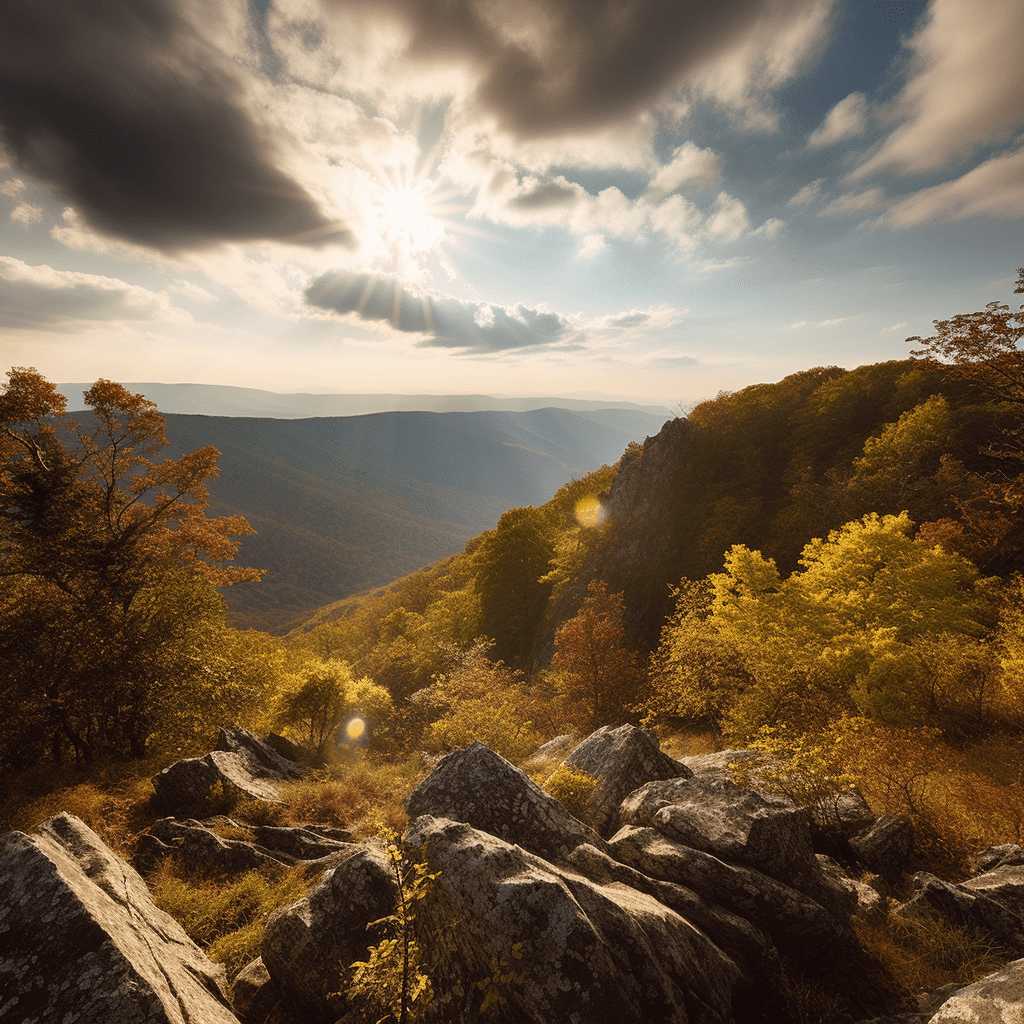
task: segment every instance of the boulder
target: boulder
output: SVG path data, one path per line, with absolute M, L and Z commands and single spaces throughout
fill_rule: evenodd
M 606 837 L 617 830 L 619 806 L 626 796 L 647 782 L 693 776 L 691 770 L 661 751 L 659 741 L 653 732 L 627 724 L 614 728 L 605 726 L 589 735 L 565 759 L 564 764 L 585 772 L 597 781 L 586 805 L 587 819 L 599 834 Z
M 942 1004 L 931 1019 L 931 1024 L 1017 1024 L 1024 1019 L 1024 960 L 1016 960 L 977 982 L 959 990 Z
M 561 762 L 564 758 L 578 744 L 578 736 L 574 734 L 563 734 L 541 745 L 523 764 L 524 769 L 530 770 L 547 766 Z
M 975 873 L 987 872 L 1001 866 L 1018 865 L 1024 865 L 1024 848 L 1016 844 L 1000 844 L 975 852 L 970 858 L 970 862 Z
M 194 819 L 163 818 L 157 821 L 138 838 L 132 864 L 138 871 L 150 871 L 161 858 L 172 854 L 186 872 L 208 874 L 234 874 L 256 869 L 270 862 L 292 865 L 302 863 L 308 866 L 335 854 L 355 852 L 356 845 L 301 827 L 244 826 L 222 816 L 202 822 Z M 228 837 L 217 834 L 217 827 L 234 834 Z M 340 830 L 325 831 L 348 835 Z
M 248 760 L 259 765 L 271 776 L 278 776 L 284 779 L 298 780 L 309 774 L 309 768 L 295 760 L 283 755 L 250 731 L 238 726 L 219 729 L 215 750 L 234 752 L 245 755 Z
M 11 831 L 0 838 L 0 957 L 0 1020 L 6 1024 L 28 1024 L 39 1021 L 74 1021 L 80 1024 L 182 1024 L 186 1021 L 201 1021 L 205 1024 L 238 1024 L 230 1008 L 224 968 L 212 964 L 172 918 L 155 906 L 141 877 L 79 819 L 63 813 L 42 823 L 33 836 Z
M 245 1024 L 264 1024 L 279 999 L 278 991 L 261 959 L 257 958 L 244 967 L 235 978 L 232 984 L 232 1003 L 236 1016 Z
M 444 757 L 428 777 L 407 796 L 405 806 L 410 818 L 427 815 L 466 823 L 548 859 L 564 860 L 578 844 L 586 843 L 606 851 L 604 840 L 592 829 L 575 818 L 554 798 L 545 792 L 524 772 L 479 742 L 474 742 L 471 746 Z
M 983 894 L 999 903 L 1024 920 L 1024 865 L 1016 864 L 1004 864 L 994 869 L 968 879 L 961 884 L 969 891 Z
M 423 815 L 412 822 L 405 841 L 439 876 L 434 882 L 436 897 L 423 901 L 420 920 L 453 933 L 444 943 L 430 943 L 432 976 L 451 1001 L 445 1020 L 471 1020 L 481 1000 L 477 985 L 456 984 L 462 978 L 485 980 L 494 976 L 494 964 L 509 964 L 513 977 L 499 987 L 506 1002 L 502 1016 L 529 1024 L 734 1024 L 732 992 L 742 980 L 737 965 L 690 922 L 654 898 L 621 883 L 599 884 L 570 869 L 556 866 L 519 847 L 465 824 Z M 439 920 L 428 917 L 436 907 Z
M 850 846 L 867 867 L 889 881 L 896 881 L 906 869 L 913 851 L 914 841 L 913 824 L 907 815 L 889 813 L 879 816 L 870 828 L 850 840 Z
M 848 925 L 805 894 L 753 868 L 729 863 L 711 854 L 687 846 L 666 836 L 655 828 L 624 826 L 609 842 L 611 855 L 648 876 L 687 887 L 704 900 L 722 907 L 768 934 L 786 956 L 810 962 L 826 955 L 831 960 L 839 949 L 850 949 L 854 939 Z
M 854 904 L 845 890 L 827 878 L 816 861 L 812 845 L 809 811 L 744 788 L 713 774 L 648 783 L 627 797 L 620 806 L 620 819 L 624 825 L 649 826 L 685 846 L 752 867 L 804 893 L 831 912 L 840 916 L 848 915 Z
M 986 935 L 1014 953 L 1024 953 L 1024 919 L 1008 906 L 986 894 L 983 888 L 971 889 L 963 885 L 946 882 L 927 872 L 920 872 L 914 878 L 915 895 L 892 913 L 904 917 L 937 916 L 956 926 L 967 926 Z
M 320 756 L 306 747 L 296 744 L 284 736 L 273 733 L 269 733 L 266 740 L 267 745 L 284 758 L 295 763 L 321 768 L 325 767 L 327 762 Z
M 168 767 L 152 779 L 157 803 L 168 813 L 201 818 L 213 813 L 219 806 L 244 797 L 275 803 L 281 802 L 281 788 L 285 783 L 305 777 L 309 769 L 283 757 L 252 733 L 238 726 L 220 730 L 216 749 L 200 758 L 183 759 Z
M 386 854 L 379 846 L 366 844 L 336 867 L 327 871 L 319 884 L 304 898 L 272 915 L 267 925 L 261 945 L 261 958 L 268 973 L 284 999 L 291 1001 L 309 1021 L 333 1021 L 343 1014 L 345 1001 L 342 993 L 345 969 L 356 960 L 365 959 L 368 949 L 383 937 L 366 926 L 393 914 L 398 904 L 399 890 Z
M 694 755 L 681 758 L 680 762 L 696 776 L 714 776 L 732 781 L 730 765 L 737 764 L 748 769 L 753 767 L 764 759 L 765 755 L 763 751 L 752 749 L 731 749 L 700 755 Z

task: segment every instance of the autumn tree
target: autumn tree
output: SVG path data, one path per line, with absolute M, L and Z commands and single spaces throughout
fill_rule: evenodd
M 66 399 L 34 369 L 14 368 L 0 398 L 0 607 L 4 639 L 0 686 L 9 714 L 1 735 L 7 755 L 33 756 L 45 743 L 58 760 L 68 743 L 85 762 L 100 747 L 144 755 L 146 742 L 179 703 L 186 704 L 203 688 L 210 710 L 233 686 L 204 672 L 202 657 L 223 641 L 223 603 L 215 588 L 261 577 L 260 571 L 223 566 L 238 550 L 231 536 L 252 532 L 242 516 L 207 518 L 205 481 L 216 474 L 217 451 L 211 446 L 173 460 L 151 458 L 167 443 L 163 421 L 152 402 L 104 379 L 83 394 L 91 412 L 80 422 L 64 419 Z
M 964 673 L 979 657 L 969 649 L 969 640 L 983 638 L 990 612 L 976 568 L 960 556 L 913 539 L 913 523 L 905 512 L 898 516 L 868 515 L 805 545 L 801 570 L 784 578 L 773 561 L 739 544 L 727 552 L 724 571 L 710 577 L 711 600 L 705 628 L 694 636 L 693 623 L 683 617 L 666 629 L 656 662 L 665 678 L 659 688 L 696 707 L 711 698 L 728 734 L 746 740 L 763 727 L 790 727 L 799 732 L 823 728 L 833 717 L 857 713 L 893 726 L 927 722 L 944 693 L 929 669 L 938 637 L 962 652 Z M 703 676 L 691 668 L 690 647 L 720 643 L 719 659 L 732 668 L 709 693 Z
M 564 689 L 577 706 L 587 725 L 592 728 L 624 722 L 633 716 L 633 708 L 642 698 L 641 687 L 643 676 L 636 653 L 624 647 L 624 606 L 621 593 L 608 593 L 607 585 L 602 579 L 589 583 L 588 592 L 578 613 L 559 628 L 555 635 L 555 652 L 551 664 L 552 671 L 560 677 Z
M 912 354 L 935 363 L 951 365 L 970 382 L 981 387 L 998 400 L 1024 407 L 1024 354 L 1019 347 L 1024 335 L 1024 304 L 1015 310 L 1006 304 L 991 301 L 983 311 L 957 315 L 946 320 L 933 322 L 937 333 L 927 339 L 917 336 L 907 339 L 908 343 L 920 345 Z M 1024 268 L 1019 268 L 1015 294 L 1024 293 Z M 1024 442 L 1018 431 L 1014 443 L 1018 451 Z

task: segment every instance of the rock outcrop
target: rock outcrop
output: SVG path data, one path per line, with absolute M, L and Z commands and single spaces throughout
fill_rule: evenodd
M 356 846 L 340 836 L 348 836 L 346 832 L 314 826 L 281 828 L 268 826 L 242 826 L 228 817 L 220 816 L 203 822 L 193 819 L 164 818 L 157 821 L 137 839 L 133 865 L 140 871 L 149 871 L 163 857 L 173 855 L 186 872 L 212 875 L 237 873 L 259 868 L 268 863 L 313 865 L 340 854 L 354 852 Z M 217 829 L 230 836 L 219 835 Z
M 368 948 L 382 937 L 366 926 L 394 913 L 399 897 L 397 884 L 384 851 L 376 845 L 363 845 L 339 865 L 328 871 L 309 895 L 273 915 L 268 923 L 261 945 L 261 961 L 278 991 L 310 1021 L 334 1021 L 344 1010 L 344 969 L 356 960 L 365 958 Z
M 406 810 L 411 818 L 426 815 L 465 823 L 549 859 L 564 861 L 571 851 L 583 842 L 605 850 L 605 843 L 591 828 L 576 819 L 555 799 L 540 788 L 528 775 L 478 741 L 443 758 L 431 773 L 406 799 Z
M 693 774 L 689 769 L 663 752 L 654 733 L 627 724 L 615 728 L 604 727 L 592 733 L 571 751 L 563 763 L 586 773 L 595 779 L 596 784 L 586 804 L 587 819 L 599 834 L 607 838 L 619 827 L 619 807 L 625 797 L 648 782 L 689 776 Z
M 929 1024 L 1014 1024 L 1024 1020 L 1024 960 L 1017 960 L 977 982 L 960 990 L 943 1003 L 931 1019 Z
M 410 827 L 406 843 L 440 875 L 435 884 L 450 918 L 462 922 L 443 960 L 433 966 L 438 977 L 482 977 L 493 974 L 492 963 L 509 963 L 516 976 L 502 989 L 512 1019 L 541 1024 L 557 1021 L 566 1024 L 668 1024 L 732 1024 L 732 991 L 742 980 L 737 966 L 702 932 L 658 900 L 619 883 L 603 885 L 466 824 L 422 815 Z M 452 1020 L 470 1020 L 470 1005 L 452 1006 Z M 476 990 L 468 990 L 465 999 L 480 1001 Z
M 253 733 L 238 727 L 220 730 L 216 749 L 202 757 L 180 760 L 152 778 L 157 803 L 168 813 L 203 818 L 222 805 L 244 797 L 275 803 L 281 801 L 281 787 L 287 782 L 305 777 L 309 769 L 280 755 Z
M 79 819 L 63 813 L 42 823 L 32 836 L 14 831 L 0 837 L 0 1019 L 5 1024 L 31 1024 L 38 1021 L 74 1021 L 80 1024 L 180 1024 L 196 1020 L 208 1024 L 238 1024 L 230 1008 L 224 968 L 213 965 L 173 919 L 155 906 L 141 877 L 115 854 Z

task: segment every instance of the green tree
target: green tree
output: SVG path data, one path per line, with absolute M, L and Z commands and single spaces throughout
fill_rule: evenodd
M 555 634 L 555 651 L 551 665 L 552 670 L 560 679 L 563 688 L 577 707 L 585 723 L 592 728 L 624 722 L 634 716 L 636 706 L 642 699 L 643 676 L 637 655 L 624 647 L 624 606 L 621 594 L 609 594 L 607 585 L 602 579 L 589 583 L 588 593 L 577 615 L 562 625 Z
M 553 584 L 546 579 L 554 553 L 553 539 L 543 514 L 530 506 L 507 511 L 501 516 L 495 529 L 485 534 L 475 554 L 476 583 L 480 598 L 480 629 L 495 641 L 494 653 L 497 658 L 518 668 L 529 670 L 532 666 L 537 637 Z
M 89 761 L 98 747 L 144 755 L 148 738 L 202 689 L 208 711 L 216 709 L 224 680 L 202 669 L 201 659 L 225 640 L 224 607 L 215 588 L 261 577 L 260 571 L 223 566 L 238 550 L 230 535 L 252 532 L 242 517 L 207 518 L 205 480 L 216 473 L 217 450 L 207 447 L 174 460 L 149 458 L 165 445 L 164 423 L 153 404 L 112 382 L 100 380 L 84 394 L 92 411 L 84 424 L 62 419 L 67 402 L 35 369 L 14 368 L 0 398 L 0 606 L 4 640 L 0 684 L 9 710 L 1 740 L 8 762 L 47 747 L 58 760 L 69 743 L 80 760 Z

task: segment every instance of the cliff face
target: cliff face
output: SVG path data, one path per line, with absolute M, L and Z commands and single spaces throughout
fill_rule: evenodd
M 643 445 L 631 446 L 623 455 L 618 474 L 607 491 L 600 495 L 605 518 L 605 529 L 593 552 L 586 575 L 590 578 L 605 578 L 613 591 L 624 591 L 631 634 L 642 643 L 654 643 L 660 625 L 671 606 L 667 583 L 678 581 L 679 555 L 696 525 L 687 522 L 686 510 L 673 499 L 685 482 L 696 429 L 686 418 L 668 420 L 656 436 L 646 438 Z

